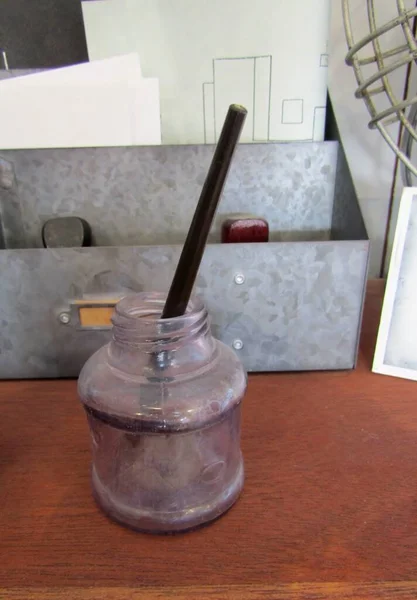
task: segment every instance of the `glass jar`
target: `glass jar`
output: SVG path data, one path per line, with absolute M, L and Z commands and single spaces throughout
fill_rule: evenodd
M 235 352 L 211 336 L 208 314 L 201 300 L 193 298 L 184 316 L 160 320 L 165 297 L 151 292 L 124 297 L 116 306 L 113 317 L 113 337 L 111 342 L 96 352 L 85 364 L 79 378 L 78 391 L 87 414 L 92 444 L 92 485 L 95 498 L 101 508 L 111 517 L 121 523 L 142 531 L 165 533 L 188 530 L 215 519 L 232 506 L 242 490 L 244 474 L 240 443 L 241 402 L 246 388 L 246 374 Z

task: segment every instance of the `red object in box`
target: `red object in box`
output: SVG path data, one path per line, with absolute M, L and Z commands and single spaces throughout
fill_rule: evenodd
M 222 243 L 253 243 L 268 242 L 269 236 L 269 226 L 266 220 L 255 215 L 236 215 L 228 218 L 222 223 L 221 239 Z

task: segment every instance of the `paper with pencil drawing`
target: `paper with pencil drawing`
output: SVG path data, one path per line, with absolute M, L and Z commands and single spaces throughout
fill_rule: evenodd
M 126 50 L 139 52 L 144 77 L 157 77 L 160 82 L 162 130 L 162 141 L 166 144 L 216 143 L 229 103 L 245 104 L 249 112 L 241 142 L 323 140 L 327 83 L 327 47 L 329 16 L 329 0 L 294 0 L 290 2 L 281 0 L 212 0 L 208 2 L 192 0 L 97 0 L 83 3 L 83 13 L 90 60 L 107 57 Z

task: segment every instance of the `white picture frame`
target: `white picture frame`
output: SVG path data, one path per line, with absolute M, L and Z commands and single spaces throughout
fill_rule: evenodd
M 400 204 L 385 292 L 372 369 L 373 372 L 417 381 L 417 187 L 408 187 L 403 190 Z

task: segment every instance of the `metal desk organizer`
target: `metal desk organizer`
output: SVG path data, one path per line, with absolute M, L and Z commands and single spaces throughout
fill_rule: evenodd
M 76 377 L 87 358 L 110 338 L 109 317 L 115 302 L 125 294 L 142 290 L 167 291 L 213 152 L 213 146 L 163 146 L 155 147 L 0 151 L 1 267 L 0 312 L 0 378 Z M 239 146 L 199 274 L 196 291 L 203 296 L 211 315 L 214 335 L 236 349 L 248 371 L 352 369 L 355 365 L 368 261 L 369 242 L 343 151 L 337 141 L 320 143 L 252 144 Z M 95 247 L 72 249 L 43 249 L 41 237 L 42 224 L 51 216 L 81 216 L 91 224 Z M 269 220 L 271 242 L 266 244 L 220 244 L 220 225 L 226 215 L 238 212 L 255 213 Z

